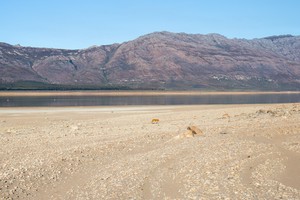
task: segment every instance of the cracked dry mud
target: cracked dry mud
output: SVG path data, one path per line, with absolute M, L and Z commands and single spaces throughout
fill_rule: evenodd
M 233 105 L 187 106 L 97 107 L 41 108 L 0 108 L 0 199 L 300 199 L 300 104 L 282 104 L 280 105 Z M 197 126 L 205 135 L 190 137 L 177 137 L 183 134 L 188 126 Z M 151 124 L 151 118 L 159 118 L 159 124 Z

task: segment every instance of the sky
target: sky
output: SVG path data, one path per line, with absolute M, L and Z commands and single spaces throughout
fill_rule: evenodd
M 295 0 L 0 0 L 0 42 L 25 46 L 71 49 L 77 49 L 86 48 L 95 45 L 102 45 L 125 42 L 146 34 L 159 31 L 182 32 L 196 34 L 218 33 L 230 38 L 243 38 L 250 39 L 285 34 L 300 35 L 300 0 Z

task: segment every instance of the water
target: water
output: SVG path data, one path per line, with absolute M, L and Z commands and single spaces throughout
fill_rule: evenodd
M 0 107 L 10 107 L 49 106 L 101 106 L 124 105 L 189 105 L 212 104 L 253 104 L 276 103 L 291 103 L 300 102 L 300 93 L 286 93 L 284 94 L 253 94 L 231 95 L 227 94 L 217 95 L 204 94 L 206 95 L 175 95 L 139 96 L 69 96 L 49 96 L 45 97 L 37 96 L 2 97 L 0 97 Z

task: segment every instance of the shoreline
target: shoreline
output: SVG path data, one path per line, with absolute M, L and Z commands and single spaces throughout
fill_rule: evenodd
M 116 112 L 142 112 L 166 110 L 178 110 L 178 109 L 186 111 L 191 111 L 195 109 L 228 109 L 237 107 L 242 109 L 252 107 L 274 107 L 287 106 L 300 105 L 300 103 L 258 103 L 256 104 L 200 104 L 184 105 L 186 104 L 180 105 L 110 105 L 88 106 L 27 106 L 5 107 L 0 107 L 0 114 L 10 114 L 29 113 L 27 114 L 34 113 L 62 113 L 73 112 L 71 113 L 78 112 L 95 112 L 99 113 Z
M 95 112 L 99 113 L 114 112 L 139 112 L 161 110 L 173 110 L 180 109 L 184 110 L 205 109 L 215 109 L 241 107 L 241 108 L 257 106 L 276 106 L 287 105 L 298 104 L 296 103 L 278 103 L 274 104 L 217 104 L 183 105 L 119 105 L 113 106 L 109 105 L 107 106 L 103 105 L 99 106 L 53 106 L 55 107 L 47 106 L 41 106 L 37 107 L 33 106 L 24 107 L 18 106 L 20 107 L 0 107 L 0 114 L 23 113 L 45 113 L 68 112 Z
M 172 108 L 176 109 L 179 108 L 186 109 L 196 107 L 201 107 L 216 108 L 221 107 L 219 108 L 228 107 L 228 108 L 235 107 L 256 107 L 256 106 L 260 107 L 267 106 L 265 107 L 271 106 L 275 106 L 294 105 L 300 104 L 300 102 L 288 102 L 286 103 L 251 103 L 245 104 L 241 103 L 233 104 L 192 104 L 164 105 L 103 105 L 81 106 L 26 106 L 4 107 L 0 107 L 0 110 L 16 110 L 23 109 L 27 110 L 32 109 L 38 109 L 51 110 L 49 111 L 56 110 L 96 110 L 94 111 L 105 109 L 126 110 L 132 110 L 155 109 Z
M 229 91 L 174 91 L 109 91 L 105 90 L 101 91 L 90 91 L 85 91 L 0 91 L 0 97 L 26 96 L 83 96 L 81 95 L 88 96 L 155 96 L 172 95 L 176 96 L 176 95 L 180 96 L 189 95 L 246 95 L 269 94 L 299 94 L 300 91 Z
M 297 170 L 300 163 L 300 103 L 280 103 L 278 104 L 233 104 L 211 105 L 109 106 L 71 107 L 28 107 L 0 108 L 0 182 L 1 194 L 4 198 L 37 199 L 140 199 L 219 199 L 275 199 L 282 197 L 288 199 L 300 199 L 300 175 Z M 198 128 L 202 134 L 196 135 L 189 135 L 186 128 L 191 126 Z M 159 123 L 152 123 L 152 119 L 159 119 Z

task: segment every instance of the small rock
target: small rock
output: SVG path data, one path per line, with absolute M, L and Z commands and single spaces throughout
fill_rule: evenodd
M 225 119 L 230 119 L 230 115 L 228 113 L 224 113 L 226 114 L 223 114 L 222 118 Z
M 151 120 L 151 123 L 154 124 L 158 124 L 159 123 L 159 119 L 157 118 L 155 118 Z
M 198 127 L 194 126 L 190 126 L 186 129 L 188 130 L 184 132 L 184 133 L 177 136 L 174 138 L 181 138 L 190 137 L 194 137 L 195 135 L 197 136 L 201 136 L 201 135 L 203 136 L 204 134 Z
M 193 136 L 196 135 L 204 135 L 204 134 L 198 127 L 194 126 L 190 126 L 186 129 L 189 130 L 192 132 Z
M 79 127 L 75 125 L 71 125 L 70 127 L 72 131 L 80 130 L 79 129 Z

